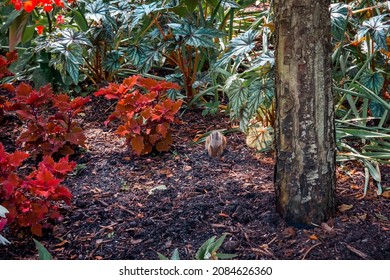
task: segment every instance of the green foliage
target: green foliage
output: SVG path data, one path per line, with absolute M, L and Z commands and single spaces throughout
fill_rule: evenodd
M 234 254 L 227 254 L 219 253 L 217 252 L 224 241 L 226 237 L 226 235 L 222 235 L 219 239 L 216 240 L 216 236 L 211 237 L 211 238 L 204 242 L 198 250 L 195 255 L 195 259 L 198 260 L 211 260 L 226 259 L 230 259 L 236 257 L 236 255 Z M 173 252 L 171 258 L 171 260 L 180 260 L 178 249 L 176 248 Z M 162 260 L 168 260 L 168 258 L 162 254 L 158 253 L 159 259 Z
M 53 258 L 51 254 L 48 251 L 44 246 L 42 246 L 44 245 L 35 239 L 33 239 L 34 242 L 38 251 L 40 261 L 41 260 L 52 260 Z
M 363 4 L 353 1 L 348 4 L 332 4 L 331 9 L 333 38 L 336 45 L 332 56 L 333 66 L 334 90 L 336 94 L 336 118 L 337 142 L 339 151 L 338 156 L 338 161 L 353 160 L 358 160 L 364 163 L 366 178 L 364 189 L 365 195 L 369 185 L 369 177 L 373 179 L 377 186 L 378 195 L 382 193 L 380 167 L 381 163 L 389 164 L 390 160 L 390 143 L 388 135 L 389 131 L 388 124 L 390 105 L 386 95 L 389 90 L 389 77 L 386 73 L 390 70 L 389 66 L 388 39 L 389 26 L 386 17 L 378 7 L 370 7 L 367 3 Z

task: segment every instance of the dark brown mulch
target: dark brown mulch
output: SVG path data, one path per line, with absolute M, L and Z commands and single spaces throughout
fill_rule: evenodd
M 260 154 L 247 147 L 243 136 L 237 133 L 228 135 L 228 148 L 222 159 L 210 159 L 201 144 L 196 145 L 190 144 L 196 136 L 210 129 L 228 128 L 230 124 L 228 118 L 221 115 L 202 118 L 199 112 L 185 112 L 182 117 L 184 124 L 173 127 L 175 143 L 171 152 L 140 157 L 132 156 L 122 140 L 114 134 L 115 127 L 105 127 L 103 123 L 109 113 L 109 104 L 101 100 L 95 101 L 89 109 L 84 124 L 88 141 L 88 149 L 74 159 L 85 169 L 80 168 L 77 174 L 68 178 L 66 182 L 74 194 L 73 205 L 63 210 L 64 220 L 56 225 L 52 231 L 39 239 L 57 259 L 158 259 L 157 252 L 168 255 L 178 247 L 181 259 L 193 259 L 197 249 L 212 236 L 228 235 L 220 252 L 237 254 L 238 259 L 390 259 L 390 199 L 376 196 L 373 185 L 365 199 L 361 198 L 364 179 L 363 168 L 355 163 L 348 163 L 338 168 L 338 203 L 341 207 L 336 216 L 324 225 L 311 229 L 297 229 L 290 227 L 275 213 L 273 185 L 273 163 L 272 154 Z M 12 245 L 0 248 L 0 259 L 28 259 L 37 258 L 37 253 L 31 237 L 14 238 L 5 230 L 4 235 L 12 241 Z M 383 167 L 383 187 L 390 186 L 390 167 Z M 345 205 L 353 207 L 347 211 Z

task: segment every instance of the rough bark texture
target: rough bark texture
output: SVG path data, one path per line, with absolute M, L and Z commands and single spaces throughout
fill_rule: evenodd
M 274 7 L 276 22 L 276 151 L 275 184 L 277 212 L 291 225 L 302 227 L 318 224 L 326 220 L 334 214 L 335 202 L 335 137 L 334 114 L 331 85 L 331 58 L 329 0 L 290 0 L 286 1 L 274 0 Z

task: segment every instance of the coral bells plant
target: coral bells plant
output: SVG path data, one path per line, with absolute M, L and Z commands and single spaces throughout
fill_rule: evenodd
M 13 76 L 13 73 L 10 72 L 9 69 L 8 69 L 11 64 L 12 63 L 17 60 L 17 52 L 15 51 L 11 51 L 13 52 L 9 52 L 4 56 L 0 55 L 0 79 L 1 79 L 8 76 Z
M 38 236 L 42 236 L 42 228 L 51 228 L 51 221 L 63 219 L 59 213 L 60 203 L 62 201 L 69 205 L 72 197 L 72 195 L 68 188 L 61 184 L 65 176 L 75 168 L 76 162 L 69 162 L 67 156 L 56 162 L 50 157 L 45 156 L 37 169 L 27 176 L 21 177 L 16 172 L 23 162 L 29 155 L 21 151 L 17 151 L 13 153 L 6 153 L 2 144 L 0 142 L 0 203 L 8 210 L 7 219 L 8 224 L 14 224 L 17 226 L 30 228 L 32 233 Z
M 122 84 L 112 83 L 96 92 L 94 96 L 104 96 L 108 99 L 118 99 L 115 110 L 107 119 L 106 124 L 115 119 L 119 119 L 123 122 L 116 131 L 116 134 L 126 138 L 128 144 L 137 155 L 142 155 L 150 153 L 154 148 L 158 151 L 168 151 L 173 142 L 172 139 L 170 125 L 179 122 L 175 116 L 179 110 L 182 104 L 182 100 L 174 101 L 166 97 L 166 91 L 170 89 L 180 89 L 180 86 L 174 83 L 162 81 L 157 81 L 150 78 L 143 78 L 139 76 L 132 76 L 124 80 Z
M 35 90 L 28 84 L 22 83 L 14 89 L 15 97 L 12 101 L 12 105 L 7 110 L 14 111 L 21 120 L 25 122 L 25 128 L 20 135 L 17 141 L 20 145 L 21 143 L 25 149 L 37 154 L 50 155 L 56 154 L 63 155 L 74 153 L 74 148 L 78 146 L 85 147 L 85 137 L 82 129 L 79 124 L 75 119 L 83 110 L 84 105 L 91 100 L 89 97 L 84 98 L 80 97 L 70 100 L 69 96 L 65 94 L 59 94 L 55 95 L 49 85 L 42 87 L 39 91 Z

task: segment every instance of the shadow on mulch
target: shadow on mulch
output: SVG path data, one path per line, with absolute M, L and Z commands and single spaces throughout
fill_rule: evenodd
M 201 145 L 190 144 L 196 136 L 212 129 L 229 128 L 229 119 L 223 116 L 201 117 L 199 112 L 186 112 L 182 118 L 185 123 L 174 127 L 174 145 L 171 152 L 141 157 L 132 156 L 122 140 L 115 135 L 113 126 L 104 127 L 103 123 L 109 113 L 107 103 L 95 102 L 94 108 L 89 108 L 84 124 L 86 130 L 88 149 L 74 160 L 83 165 L 77 175 L 69 177 L 66 181 L 74 196 L 72 206 L 63 210 L 64 220 L 56 225 L 52 232 L 39 239 L 57 259 L 158 259 L 157 252 L 170 256 L 174 249 L 178 247 L 181 259 L 193 259 L 197 249 L 208 239 L 213 236 L 227 235 L 220 252 L 237 254 L 237 259 L 390 259 L 390 204 L 388 199 L 375 196 L 372 190 L 365 199 L 360 199 L 364 178 L 361 167 L 353 163 L 338 169 L 338 205 L 347 204 L 353 208 L 340 213 L 326 224 L 310 230 L 289 228 L 275 212 L 273 185 L 273 160 L 271 154 L 259 154 L 246 146 L 243 136 L 237 133 L 228 135 L 228 148 L 221 159 L 210 159 Z M 12 245 L 0 248 L 0 259 L 37 259 L 37 252 L 30 236 L 20 239 L 8 236 L 6 230 L 3 235 L 12 241 Z M 389 186 L 390 177 L 384 173 L 384 186 Z

